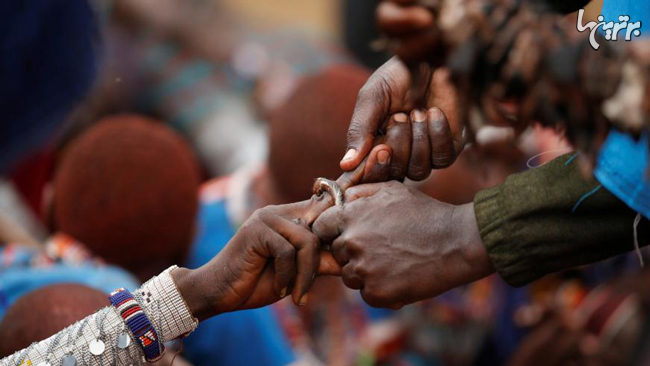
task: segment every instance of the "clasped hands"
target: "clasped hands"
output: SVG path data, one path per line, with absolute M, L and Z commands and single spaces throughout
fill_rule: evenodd
M 320 275 L 339 275 L 346 286 L 360 290 L 362 298 L 372 306 L 394 308 L 435 296 L 451 288 L 476 280 L 494 272 L 478 232 L 472 204 L 455 206 L 439 202 L 401 183 L 404 179 L 423 180 L 435 169 L 450 166 L 465 145 L 460 126 L 449 120 L 440 108 L 416 109 L 408 90 L 411 82 L 408 68 L 395 57 L 376 71 L 360 91 L 348 134 L 348 150 L 340 164 L 343 171 L 362 170 L 361 179 L 345 192 L 345 204 L 336 206 L 323 205 L 316 196 L 302 202 L 259 209 L 242 226 L 224 249 L 207 264 L 196 270 L 178 269 L 172 274 L 192 313 L 200 320 L 225 312 L 265 306 L 289 295 L 297 305 L 305 305 L 312 282 Z M 439 92 L 429 98 L 427 105 L 434 105 L 453 112 L 455 105 L 452 89 L 443 70 L 432 75 L 430 88 Z M 380 10 L 380 23 L 386 29 L 405 20 L 390 13 L 382 15 Z
M 397 308 L 410 303 L 432 297 L 454 287 L 473 281 L 491 273 L 492 269 L 478 234 L 472 205 L 455 206 L 439 202 L 397 181 L 358 185 L 346 190 L 345 204 L 327 209 L 314 222 L 311 229 L 299 220 L 312 205 L 314 199 L 286 205 L 270 206 L 257 210 L 237 232 L 224 249 L 208 263 L 196 270 L 177 269 L 172 274 L 182 295 L 195 317 L 201 320 L 226 312 L 265 306 L 290 295 L 296 304 L 305 305 L 312 283 L 319 275 L 340 275 L 345 285 L 353 289 L 359 289 L 364 300 L 371 306 Z M 329 251 L 322 249 L 327 245 L 331 246 Z
M 407 177 L 417 180 L 425 179 L 432 169 L 450 165 L 462 148 L 444 114 L 438 109 L 412 111 L 409 115 L 399 112 L 384 118 L 386 98 L 365 99 L 364 95 L 378 95 L 369 88 L 379 85 L 377 75 L 395 75 L 395 71 L 409 73 L 395 60 L 370 79 L 357 104 L 348 138 L 349 151 L 355 150 L 355 157 L 348 154 L 341 163 L 343 169 L 349 171 L 363 166 L 362 178 L 346 191 L 344 204 L 337 206 L 327 205 L 315 215 L 313 207 L 322 207 L 322 197 L 315 196 L 307 201 L 258 209 L 240 228 L 224 249 L 207 264 L 196 270 L 178 269 L 172 274 L 184 298 L 195 316 L 200 320 L 225 312 L 266 306 L 286 296 L 291 296 L 295 304 L 304 305 L 314 280 L 318 275 L 339 275 L 348 287 L 360 290 L 364 300 L 372 306 L 398 308 L 406 304 L 435 296 L 449 289 L 485 276 L 493 271 L 479 237 L 472 205 L 457 206 L 441 203 L 398 181 Z M 379 132 L 366 125 L 368 113 L 385 122 L 375 124 Z M 378 144 L 375 136 L 384 134 L 385 138 Z

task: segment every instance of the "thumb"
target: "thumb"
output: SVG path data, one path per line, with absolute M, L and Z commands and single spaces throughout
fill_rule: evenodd
M 361 162 L 371 150 L 373 145 L 373 140 L 381 126 L 390 114 L 411 109 L 410 104 L 404 101 L 410 87 L 410 74 L 408 69 L 397 57 L 393 57 L 373 73 L 359 92 L 347 136 L 347 146 L 346 153 L 340 163 L 340 167 L 345 171 L 349 171 L 358 167 Z
M 339 177 L 337 181 L 342 190 L 346 190 L 350 187 L 362 183 L 386 181 L 389 176 L 389 164 L 392 157 L 392 150 L 390 146 L 381 143 L 371 149 L 364 161 L 363 160 L 355 170 L 346 172 Z M 375 139 L 375 143 L 378 143 L 377 139 Z
M 351 122 L 347 134 L 347 144 L 346 153 L 339 165 L 345 172 L 356 168 L 370 151 L 373 145 L 374 136 L 383 118 L 383 113 L 382 104 L 374 100 L 367 94 L 374 94 L 362 90 L 359 94 Z

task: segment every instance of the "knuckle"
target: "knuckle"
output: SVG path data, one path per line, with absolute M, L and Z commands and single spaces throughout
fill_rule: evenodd
M 277 258 L 278 260 L 289 263 L 293 262 L 293 261 L 295 257 L 295 250 L 292 246 L 291 248 L 288 247 L 283 249 L 278 253 Z
M 250 217 L 251 220 L 256 221 L 262 220 L 262 219 L 265 214 L 265 209 L 263 208 L 258 208 L 260 209 L 256 209 Z
M 432 163 L 433 167 L 440 169 L 442 168 L 446 168 L 452 165 L 455 160 L 455 154 L 451 153 L 437 153 L 432 156 Z
M 364 250 L 364 246 L 360 241 L 351 239 L 347 239 L 346 241 L 345 239 L 345 246 L 348 251 L 348 252 L 354 256 L 359 256 L 363 254 Z
M 260 209 L 260 214 L 264 217 L 268 217 L 277 215 L 280 211 L 280 206 L 276 205 L 270 205 Z
M 363 286 L 362 285 L 357 279 L 349 276 L 344 276 L 342 277 L 342 281 L 345 286 L 351 289 L 359 289 Z
M 260 227 L 261 220 L 257 216 L 252 216 L 247 220 L 245 221 L 239 229 L 237 233 L 239 236 L 246 237 L 254 237 L 258 239 L 263 238 L 263 231 Z
M 424 168 L 415 165 L 411 165 L 409 168 L 408 173 L 408 177 L 412 180 L 416 181 L 420 181 L 425 179 L 429 177 L 431 171 L 430 167 Z
M 341 238 L 337 240 L 334 241 L 331 246 L 332 250 L 341 251 L 347 250 L 346 249 L 348 245 L 347 240 L 347 234 L 343 234 Z
M 361 104 L 372 103 L 376 94 L 377 84 L 374 82 L 375 80 L 371 78 L 359 91 L 357 98 L 357 104 Z
M 347 134 L 347 139 L 349 147 L 360 148 L 356 144 L 363 138 L 366 133 L 366 129 L 364 125 L 360 122 L 354 120 L 350 125 Z M 360 118 L 365 119 L 363 116 Z
M 391 293 L 387 288 L 386 286 L 376 285 L 378 286 L 373 286 L 373 292 L 376 298 L 380 303 L 381 301 L 382 306 L 389 306 L 393 301 L 393 297 Z
M 371 271 L 369 267 L 368 269 L 368 266 L 361 262 L 360 264 L 359 262 L 355 268 L 355 273 L 358 277 L 363 278 L 370 278 L 371 276 Z
M 391 163 L 390 170 L 391 177 L 398 178 L 403 178 L 405 174 L 405 170 L 403 164 L 396 162 L 392 164 Z
M 317 236 L 316 236 L 312 234 L 306 234 L 306 240 L 305 240 L 307 248 L 315 250 L 319 248 L 320 246 L 320 242 Z
M 379 297 L 375 291 L 367 286 L 362 289 L 361 295 L 364 301 L 369 305 L 373 307 L 382 308 L 380 307 L 385 307 L 386 305 L 385 301 L 380 297 Z

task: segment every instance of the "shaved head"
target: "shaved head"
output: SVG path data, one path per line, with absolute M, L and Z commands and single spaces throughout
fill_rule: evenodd
M 104 119 L 71 142 L 64 152 L 56 171 L 54 183 L 53 219 L 56 228 L 80 241 L 93 252 L 109 262 L 126 268 L 141 278 L 147 278 L 182 260 L 191 243 L 198 203 L 197 192 L 200 181 L 199 167 L 190 148 L 178 134 L 161 123 L 134 115 L 121 115 Z
M 371 74 L 363 67 L 352 65 L 337 65 L 329 68 L 318 74 L 304 78 L 288 101 L 273 114 L 270 121 L 270 144 L 269 167 L 278 189 L 289 202 L 302 200 L 311 197 L 311 187 L 315 178 L 320 177 L 335 178 L 342 173 L 339 167 L 339 161 L 345 152 L 347 131 L 359 91 Z
M 8 356 L 19 350 L 26 348 L 32 343 L 43 340 L 55 334 L 70 325 L 92 314 L 101 308 L 109 305 L 107 295 L 98 290 L 78 284 L 57 284 L 36 290 L 21 297 L 8 309 L 0 323 L 0 358 Z

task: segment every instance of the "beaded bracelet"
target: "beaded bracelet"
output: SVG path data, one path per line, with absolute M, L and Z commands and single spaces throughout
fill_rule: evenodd
M 109 297 L 112 306 L 116 308 L 127 325 L 134 337 L 143 349 L 145 355 L 145 359 L 149 362 L 154 362 L 160 359 L 164 351 L 164 346 L 160 341 L 155 329 L 139 304 L 128 290 L 121 288 L 111 293 Z

